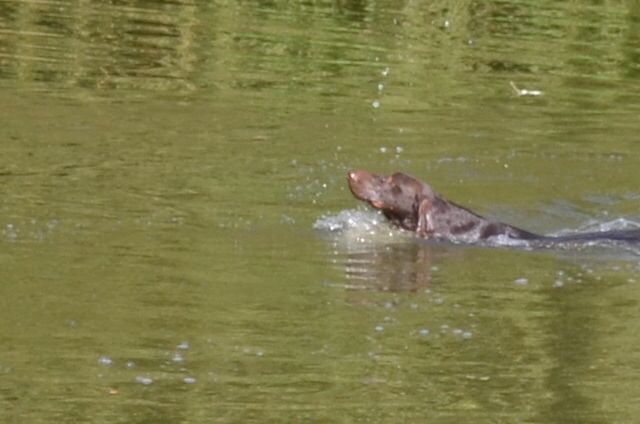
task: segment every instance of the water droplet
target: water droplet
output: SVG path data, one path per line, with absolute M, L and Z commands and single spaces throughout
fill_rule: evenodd
M 101 356 L 100 356 L 98 360 L 98 363 L 102 365 L 111 365 L 113 362 L 113 360 L 109 357 L 105 355 Z
M 149 377 L 145 376 L 136 376 L 135 381 L 138 383 L 145 385 L 149 385 L 153 383 L 153 379 Z
M 515 280 L 514 283 L 518 285 L 527 285 L 528 283 L 528 279 L 523 277 Z

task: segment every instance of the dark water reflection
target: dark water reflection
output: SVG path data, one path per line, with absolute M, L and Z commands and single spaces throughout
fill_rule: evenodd
M 612 248 L 577 250 L 489 248 L 422 243 L 392 230 L 372 214 L 359 209 L 346 188 L 345 172 L 355 167 L 384 172 L 399 169 L 425 179 L 446 196 L 484 214 L 542 233 L 640 224 L 638 209 L 639 12 L 636 4 L 499 1 L 427 2 L 345 0 L 308 2 L 0 1 L 0 314 L 0 422 L 284 422 L 632 422 L 638 414 L 637 332 L 640 271 L 637 250 Z M 339 231 L 318 222 L 342 225 L 344 215 L 357 231 Z M 518 95 L 511 84 L 539 95 Z
M 468 396 L 464 401 L 441 395 L 436 403 L 467 407 L 472 410 L 527 402 L 536 412 L 529 419 L 538 422 L 604 422 L 611 418 L 606 404 L 612 399 L 593 395 L 600 392 L 594 386 L 603 374 L 612 373 L 625 380 L 609 363 L 605 339 L 616 336 L 602 334 L 598 331 L 618 318 L 602 312 L 611 298 L 611 283 L 627 274 L 636 275 L 639 269 L 636 261 L 613 263 L 603 259 L 603 251 L 584 251 L 577 255 L 557 252 L 503 251 L 498 254 L 490 249 L 469 248 L 416 242 L 412 243 L 388 244 L 367 240 L 367 236 L 360 236 L 352 243 L 337 242 L 347 254 L 333 253 L 342 259 L 346 280 L 347 301 L 355 307 L 385 310 L 385 316 L 373 330 L 382 334 L 408 320 L 407 311 L 419 311 L 420 321 L 409 332 L 410 336 L 428 341 L 430 357 L 453 340 L 464 341 L 465 345 L 444 347 L 447 353 L 433 362 L 423 357 L 419 361 L 431 364 L 432 368 L 422 370 L 423 375 L 432 375 L 435 369 L 450 377 L 457 376 L 465 382 L 459 389 Z M 496 281 L 496 271 L 505 279 L 511 277 L 510 285 Z M 455 379 L 442 384 L 454 387 L 460 382 Z M 411 352 L 411 341 L 403 347 Z M 633 299 L 629 305 L 638 305 Z M 377 295 L 381 291 L 388 295 Z

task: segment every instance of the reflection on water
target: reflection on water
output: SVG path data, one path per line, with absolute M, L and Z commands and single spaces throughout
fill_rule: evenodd
M 345 271 L 346 277 L 352 284 L 357 283 L 374 286 L 367 288 L 388 291 L 417 291 L 424 290 L 429 287 L 433 272 L 438 267 L 434 264 L 432 256 L 436 253 L 431 246 L 415 244 L 404 246 L 398 246 L 394 248 L 382 249 L 378 251 L 354 252 L 348 255 L 347 264 Z
M 35 2 L 6 1 L 1 3 L 0 79 L 20 81 L 27 86 L 42 88 L 64 88 L 88 95 L 93 91 L 131 90 L 193 91 L 229 88 L 257 91 L 265 89 L 311 89 L 327 95 L 344 95 L 344 90 L 354 90 L 339 79 L 351 74 L 366 73 L 379 64 L 401 66 L 396 71 L 429 75 L 434 81 L 426 84 L 452 84 L 427 69 L 442 70 L 455 74 L 452 83 L 468 72 L 517 74 L 526 78 L 535 74 L 556 73 L 575 82 L 576 97 L 585 105 L 610 101 L 590 94 L 587 88 L 593 84 L 617 84 L 616 79 L 633 77 L 638 55 L 634 18 L 640 11 L 633 7 L 572 6 L 546 1 L 544 7 L 516 2 L 463 2 L 454 7 L 441 1 L 426 4 L 397 2 L 372 3 L 358 0 L 327 2 L 312 5 L 267 3 L 248 4 L 220 1 L 197 3 L 183 1 L 123 2 L 116 3 L 51 1 Z M 602 76 L 613 77 L 608 82 Z
M 116 4 L 100 2 L 72 3 L 64 1 L 28 2 L 8 2 L 2 3 L 3 28 L 4 40 L 1 48 L 4 77 L 34 83 L 41 87 L 74 87 L 82 89 L 186 89 L 192 84 L 194 55 L 193 47 L 194 28 L 198 24 L 196 7 L 189 2 L 149 2 L 142 7 L 130 2 Z
M 594 402 L 590 379 L 577 383 L 571 376 L 579 375 L 592 367 L 600 368 L 598 347 L 607 342 L 595 330 L 613 318 L 597 311 L 610 295 L 611 283 L 626 275 L 638 274 L 637 259 L 613 262 L 600 254 L 559 254 L 555 251 L 526 251 L 510 249 L 469 248 L 435 245 L 407 239 L 402 242 L 381 238 L 376 232 L 356 233 L 355 243 L 348 229 L 333 234 L 336 264 L 345 274 L 345 301 L 357 308 L 367 309 L 376 319 L 370 332 L 371 336 L 382 341 L 381 335 L 391 333 L 379 348 L 383 351 L 401 326 L 418 340 L 428 343 L 431 358 L 446 350 L 449 360 L 440 358 L 436 367 L 447 375 L 456 375 L 468 383 L 463 390 L 472 397 L 464 401 L 476 408 L 494 402 L 518 402 L 498 388 L 517 386 L 524 390 L 516 397 L 538 405 L 535 422 L 562 422 L 570 416 L 586 417 L 586 421 L 604 416 L 600 402 Z M 411 356 L 413 344 L 405 339 L 405 356 Z M 527 399 L 533 392 L 544 393 L 544 399 Z M 444 396 L 438 402 L 456 404 L 456 400 Z M 432 369 L 419 369 L 433 379 Z M 465 340 L 465 345 L 450 344 L 455 340 Z M 474 390 L 488 391 L 493 394 L 480 394 Z M 570 413 L 566 408 L 578 408 Z
M 3 323 L 0 356 L 0 422 L 21 422 L 205 422 L 632 422 L 639 415 L 636 330 L 639 272 L 637 253 L 617 249 L 522 249 L 423 243 L 388 226 L 377 214 L 357 210 L 345 182 L 346 169 L 411 172 L 477 212 L 545 234 L 590 225 L 625 225 L 639 222 L 637 176 L 639 8 L 631 3 L 577 2 L 336 0 L 309 2 L 241 1 L 9 1 L 0 2 L 0 143 L 0 318 Z M 522 89 L 542 91 L 540 96 L 522 96 Z
M 430 241 L 417 239 L 413 234 L 390 226 L 379 212 L 363 212 L 359 210 L 343 210 L 339 214 L 323 216 L 314 223 L 314 227 L 331 239 L 335 264 L 343 268 L 348 287 L 398 292 L 414 292 L 429 289 L 431 281 L 437 273 L 440 262 L 464 261 L 465 255 L 472 255 L 467 250 L 480 249 L 514 249 L 524 252 L 543 252 L 561 257 L 579 257 L 585 260 L 601 261 L 612 258 L 627 261 L 627 269 L 636 269 L 633 265 L 640 255 L 636 232 L 629 233 L 632 238 L 631 242 L 611 240 L 569 240 L 561 242 L 537 241 L 516 241 L 502 237 L 491 238 L 474 246 L 455 245 L 444 241 Z M 591 222 L 579 229 L 566 229 L 557 232 L 551 236 L 569 236 L 584 233 L 598 233 L 616 230 L 634 230 L 639 226 L 636 222 L 621 218 L 612 221 L 596 223 Z M 558 286 L 565 285 L 561 277 L 553 283 Z M 527 284 L 527 278 L 521 277 L 514 280 Z
M 422 291 L 429 288 L 433 271 L 437 269 L 438 258 L 443 258 L 460 251 L 444 244 L 418 242 L 408 233 L 390 227 L 383 216 L 378 213 L 355 210 L 345 210 L 334 216 L 325 216 L 317 220 L 313 225 L 317 230 L 327 232 L 332 239 L 333 254 L 338 266 L 344 266 L 346 278 L 350 287 L 387 291 Z

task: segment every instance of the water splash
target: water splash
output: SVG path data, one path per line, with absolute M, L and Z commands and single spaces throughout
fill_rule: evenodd
M 384 219 L 381 214 L 372 211 L 350 210 L 344 210 L 335 215 L 325 215 L 318 219 L 313 225 L 313 229 L 332 232 L 337 232 L 356 231 L 371 234 L 376 232 L 376 230 L 381 228 L 381 223 Z
M 640 223 L 635 221 L 624 218 L 618 218 L 613 220 L 602 222 L 592 220 L 582 225 L 577 229 L 565 229 L 549 234 L 552 236 L 561 236 L 572 235 L 587 232 L 603 232 L 608 231 L 631 230 L 640 229 Z
M 367 210 L 343 210 L 336 214 L 322 216 L 313 225 L 314 229 L 340 236 L 341 240 L 351 247 L 366 245 L 387 244 L 391 242 L 400 242 L 416 238 L 415 234 L 392 227 L 381 213 Z M 541 249 L 552 249 L 582 251 L 588 249 L 598 248 L 619 247 L 640 257 L 640 245 L 623 241 L 609 240 L 605 239 L 556 241 L 552 240 L 529 240 L 515 239 L 505 235 L 493 236 L 479 242 L 477 235 L 469 233 L 454 237 L 443 242 L 452 244 L 463 245 L 473 244 L 491 247 L 504 247 L 528 250 Z M 576 229 L 565 229 L 546 234 L 551 237 L 568 236 L 584 233 L 594 233 L 610 231 L 640 230 L 640 223 L 626 218 L 620 218 L 604 222 L 590 221 L 580 226 Z

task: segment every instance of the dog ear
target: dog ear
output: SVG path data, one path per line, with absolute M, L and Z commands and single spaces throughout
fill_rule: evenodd
M 426 238 L 430 238 L 435 232 L 435 228 L 432 215 L 433 204 L 430 200 L 426 198 L 422 198 L 418 205 L 417 226 L 416 233 L 420 236 Z
M 420 194 L 416 194 L 414 197 L 414 201 L 412 206 L 415 216 L 418 217 L 419 213 L 419 209 L 421 201 L 421 197 L 422 198 Z

